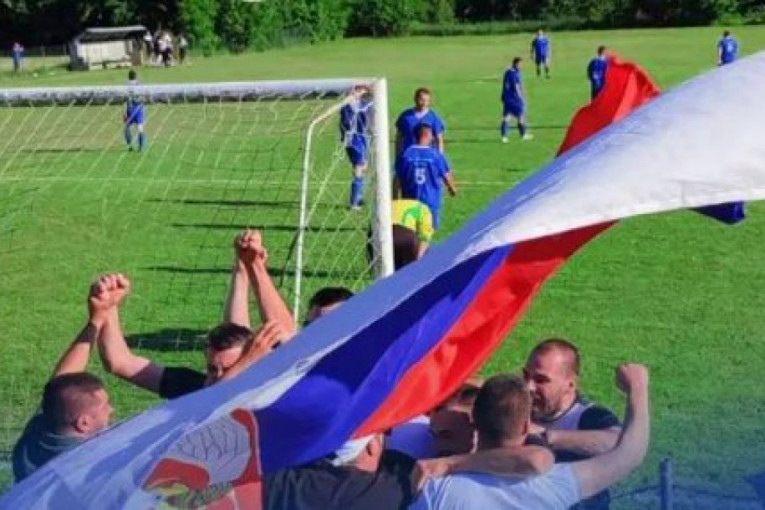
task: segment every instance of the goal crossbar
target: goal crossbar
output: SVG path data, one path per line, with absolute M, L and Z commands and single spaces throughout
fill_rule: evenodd
M 178 101 L 189 103 L 211 101 L 231 102 L 252 101 L 268 99 L 289 100 L 325 99 L 344 96 L 354 85 L 363 85 L 373 88 L 375 83 L 381 80 L 374 78 L 349 78 L 341 79 L 307 80 L 276 80 L 214 83 L 102 86 L 83 87 L 19 88 L 0 90 L 0 104 L 17 107 L 65 104 L 70 105 L 95 105 L 112 104 L 125 101 L 129 98 L 139 96 L 145 103 L 166 103 Z

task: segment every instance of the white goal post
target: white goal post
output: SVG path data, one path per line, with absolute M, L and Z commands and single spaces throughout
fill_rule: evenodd
M 119 311 L 129 345 L 166 365 L 197 366 L 206 333 L 221 321 L 232 271 L 234 237 L 245 228 L 261 228 L 268 253 L 268 270 L 300 323 L 309 297 L 321 287 L 346 287 L 357 292 L 393 271 L 391 212 L 391 169 L 386 80 L 369 78 L 349 79 L 3 89 L 0 93 L 0 329 L 11 341 L 4 343 L 6 368 L 0 375 L 0 493 L 10 477 L 7 467 L 13 445 L 39 402 L 40 392 L 65 344 L 79 329 L 88 288 L 98 274 L 119 271 L 131 278 L 131 294 Z M 368 128 L 368 158 L 363 207 L 348 207 L 353 173 L 339 129 L 339 110 L 348 103 L 358 86 L 369 90 L 373 110 Z M 115 380 L 108 389 L 123 416 L 143 410 L 152 401 Z M 124 130 L 127 100 L 138 97 L 145 106 L 145 135 L 136 146 Z
M 202 103 L 283 102 L 289 101 L 334 100 L 325 110 L 314 113 L 306 125 L 302 151 L 303 156 L 300 197 L 300 219 L 295 231 L 294 250 L 294 288 L 291 292 L 293 311 L 297 318 L 300 314 L 301 302 L 305 297 L 303 290 L 303 274 L 305 259 L 305 238 L 310 219 L 310 176 L 318 171 L 313 155 L 316 132 L 322 124 L 332 124 L 341 108 L 351 100 L 350 90 L 356 86 L 363 86 L 371 91 L 374 112 L 370 151 L 375 155 L 367 173 L 374 173 L 371 206 L 371 225 L 372 241 L 376 255 L 373 266 L 377 278 L 389 275 L 394 271 L 391 217 L 391 170 L 387 89 L 387 83 L 385 78 L 353 78 L 345 79 L 270 81 L 178 84 L 156 85 L 0 89 L 0 104 L 6 107 L 67 107 L 124 104 L 131 97 L 139 97 L 146 106 Z M 151 139 L 151 120 L 147 130 Z

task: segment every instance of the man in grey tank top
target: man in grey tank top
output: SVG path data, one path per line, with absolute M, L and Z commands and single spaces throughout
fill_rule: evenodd
M 556 462 L 573 462 L 597 456 L 614 448 L 622 428 L 616 415 L 606 408 L 586 401 L 579 392 L 580 356 L 577 348 L 567 340 L 553 338 L 541 342 L 531 351 L 524 370 L 524 375 L 532 395 L 532 420 L 537 427 L 535 431 L 544 443 L 554 451 Z M 597 510 L 608 510 L 610 502 L 609 491 L 603 491 L 577 505 L 576 509 Z

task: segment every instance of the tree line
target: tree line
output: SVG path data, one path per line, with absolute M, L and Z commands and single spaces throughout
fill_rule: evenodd
M 675 26 L 708 24 L 720 19 L 743 19 L 754 16 L 765 17 L 765 2 L 761 0 L 124 0 L 1 0 L 0 5 L 0 42 L 6 46 L 16 39 L 27 45 L 58 44 L 69 40 L 86 27 L 143 24 L 151 30 L 166 29 L 178 33 L 183 32 L 196 50 L 208 53 L 221 49 L 236 51 L 284 46 L 296 42 L 319 42 L 350 36 L 389 36 L 406 34 L 413 23 L 448 25 L 506 20 L 576 20 L 572 27 L 610 28 L 644 26 Z

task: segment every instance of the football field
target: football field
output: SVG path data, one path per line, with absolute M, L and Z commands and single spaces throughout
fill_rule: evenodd
M 263 227 L 275 279 L 291 286 L 290 249 L 298 214 L 299 148 L 307 121 L 332 102 L 317 101 L 313 104 L 187 105 L 147 107 L 148 152 L 126 152 L 121 136 L 121 106 L 0 109 L 0 360 L 0 490 L 7 481 L 11 447 L 35 407 L 54 362 L 85 322 L 85 297 L 89 283 L 100 272 L 119 270 L 131 277 L 134 291 L 125 307 L 123 323 L 130 341 L 141 353 L 163 363 L 204 368 L 199 338 L 220 319 L 232 256 L 230 242 L 241 227 Z M 729 228 L 690 211 L 628 220 L 587 246 L 547 284 L 524 319 L 485 368 L 485 374 L 518 370 L 533 343 L 547 336 L 572 339 L 582 350 L 584 394 L 622 413 L 624 400 L 613 386 L 613 367 L 624 360 L 645 363 L 651 368 L 653 436 L 648 459 L 619 491 L 655 483 L 658 461 L 671 455 L 677 483 L 744 497 L 752 496 L 742 477 L 765 469 L 765 397 L 761 372 L 765 357 L 765 318 L 757 296 L 765 293 L 765 206 L 750 203 L 745 223 Z M 508 144 L 499 141 L 500 77 L 514 55 L 528 58 L 531 35 L 351 40 L 244 55 L 194 59 L 186 68 L 138 70 L 145 84 L 244 80 L 384 76 L 389 79 L 391 124 L 418 86 L 429 86 L 434 92 L 434 109 L 446 120 L 446 146 L 461 193 L 455 200 L 446 196 L 439 238 L 444 238 L 506 190 L 553 158 L 573 112 L 590 98 L 584 69 L 600 43 L 644 67 L 661 88 L 669 88 L 714 66 L 719 28 L 552 33 L 552 79 L 538 79 L 527 61 L 524 76 L 532 141 L 521 142 L 514 131 Z M 319 132 L 317 158 L 334 172 L 309 228 L 308 290 L 325 283 L 366 286 L 363 238 L 366 217 L 349 215 L 344 206 L 350 173 L 335 151 L 336 128 L 334 118 Z M 126 71 L 72 73 L 57 69 L 32 75 L 0 74 L 0 87 L 124 84 Z M 107 375 L 106 381 L 117 415 L 122 419 L 156 402 L 154 398 Z M 765 29 L 744 26 L 734 31 L 745 55 L 765 48 Z M 719 126 L 720 151 L 725 150 L 725 125 Z M 337 268 L 358 267 L 353 278 Z M 651 500 L 622 506 L 651 507 Z M 94 355 L 91 369 L 103 374 Z

